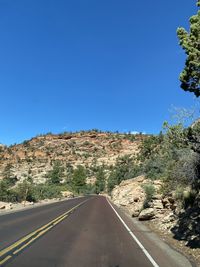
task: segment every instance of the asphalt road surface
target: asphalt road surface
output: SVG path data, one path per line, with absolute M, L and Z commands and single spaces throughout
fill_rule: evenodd
M 145 231 L 134 226 L 130 220 L 103 197 L 90 196 L 65 201 L 35 208 L 5 215 L 0 216 L 0 266 L 31 267 L 104 267 L 177 267 L 181 266 L 186 267 L 191 266 L 189 262 L 185 258 L 180 255 L 171 257 L 171 252 L 165 248 L 161 250 L 162 245 L 156 240 L 151 240 L 145 237 Z

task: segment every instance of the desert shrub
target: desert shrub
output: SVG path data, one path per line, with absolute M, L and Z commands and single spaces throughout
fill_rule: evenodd
M 51 184 L 59 184 L 61 182 L 64 175 L 64 168 L 61 163 L 60 161 L 55 161 L 53 165 L 53 169 L 49 171 L 46 175 L 46 176 L 48 179 L 48 183 Z
M 48 199 L 61 197 L 61 191 L 66 191 L 66 187 L 62 185 L 63 186 L 59 185 L 51 184 L 52 185 L 46 184 L 38 184 L 40 185 L 35 185 L 32 192 L 32 196 L 35 202 L 36 201 L 44 199 Z
M 16 196 L 18 202 L 25 201 L 36 201 L 33 196 L 33 188 L 34 186 L 28 182 L 26 181 L 28 180 L 24 180 L 23 182 L 18 184 L 17 187 L 16 186 L 13 190 L 13 193 L 17 194 L 16 195 Z
M 140 146 L 140 154 L 139 152 L 138 159 L 141 161 L 146 161 L 146 160 L 151 158 L 154 155 L 158 153 L 162 144 L 163 140 L 164 137 L 162 131 L 158 136 L 156 135 L 152 135 L 148 137 L 143 139 L 142 144 Z
M 162 176 L 165 170 L 166 166 L 166 159 L 163 158 L 158 155 L 153 155 L 152 157 L 147 160 L 146 161 L 143 167 L 145 174 L 146 172 L 147 177 L 153 180 L 158 179 Z
M 66 185 L 46 184 L 40 184 L 34 185 L 26 180 L 21 183 L 20 183 L 15 187 L 11 189 L 8 186 L 5 182 L 6 181 L 1 181 L 0 184 L 0 201 L 11 202 L 20 202 L 25 201 L 36 202 L 40 200 L 45 199 L 58 198 L 62 196 L 60 191 L 72 190 L 70 186 Z
M 200 188 L 200 141 L 200 125 L 195 125 L 186 129 L 182 124 L 172 125 L 171 127 L 168 123 L 164 123 L 164 130 L 163 134 L 157 137 L 153 136 L 144 140 L 141 149 L 140 154 L 138 158 L 140 159 L 144 172 L 149 179 L 160 179 L 164 182 L 161 190 L 163 194 L 167 194 L 174 190 L 177 190 L 178 198 L 185 205 L 189 205 L 193 200 Z M 183 197 L 182 190 L 187 187 L 191 187 L 193 193 L 186 199 Z
M 151 202 L 153 197 L 155 193 L 155 187 L 151 184 L 145 184 L 143 187 L 143 188 L 145 192 L 145 199 L 143 204 L 143 208 L 148 208 L 150 207 L 149 203 Z
M 81 190 L 80 188 L 80 193 L 85 194 L 83 195 L 95 194 L 96 193 L 96 189 L 95 185 L 91 184 L 86 184 Z
M 180 202 L 183 207 L 186 208 L 189 206 L 192 206 L 195 200 L 197 194 L 196 190 L 195 190 L 190 187 L 184 187 L 180 185 L 176 188 L 175 192 L 175 196 L 176 200 Z
M 125 155 L 125 156 L 118 158 L 116 163 L 113 167 L 110 174 L 108 178 L 107 185 L 107 189 L 110 193 L 115 186 L 116 185 L 120 184 L 122 180 L 125 180 L 133 178 L 141 174 L 143 170 L 142 170 L 141 166 L 137 163 L 135 158 L 134 158 L 129 155 Z
M 4 181 L 6 180 L 2 180 L 1 182 L 0 180 L 0 201 L 9 201 L 9 189 L 8 184 Z
M 83 146 L 87 146 L 91 144 L 89 141 L 84 141 Z

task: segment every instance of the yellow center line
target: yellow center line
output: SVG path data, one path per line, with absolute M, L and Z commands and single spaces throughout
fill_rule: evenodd
M 13 252 L 13 254 L 17 254 L 18 252 L 22 250 L 26 247 L 36 239 L 45 233 L 60 222 L 66 218 L 69 214 L 70 213 L 88 200 L 85 200 L 72 208 L 66 212 L 41 227 L 27 235 L 6 248 L 0 251 L 0 257 L 1 257 L 10 252 L 15 248 L 17 247 L 26 241 L 28 242 L 25 244 L 18 249 Z M 9 255 L 7 257 L 0 261 L 0 265 L 4 263 L 12 257 L 13 256 Z M 37 235 L 31 239 L 29 242 L 28 239 L 30 239 L 30 238 L 35 235 Z
M 55 225 L 57 224 L 66 218 L 68 215 L 66 215 L 64 216 L 57 221 L 52 224 Z
M 53 220 L 47 224 L 36 230 L 32 232 L 26 236 L 22 238 L 10 246 L 0 251 L 0 257 L 2 256 L 11 250 L 18 246 L 22 243 L 24 242 L 31 237 L 41 231 L 45 228 L 47 227 L 62 217 L 64 215 L 62 215 L 57 218 Z
M 8 255 L 8 256 L 1 261 L 0 260 L 0 265 L 1 265 L 7 261 L 11 258 L 13 257 L 10 255 Z
M 39 237 L 41 236 L 53 227 L 53 226 L 54 225 L 50 226 L 46 229 L 41 232 L 35 237 L 34 237 L 29 241 L 22 246 L 18 249 L 13 252 L 13 254 L 16 254 L 22 250 L 30 244 Z

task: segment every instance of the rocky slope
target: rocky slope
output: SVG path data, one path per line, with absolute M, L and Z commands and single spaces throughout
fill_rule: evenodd
M 169 243 L 187 256 L 199 266 L 200 266 L 200 215 L 200 207 L 199 205 L 200 201 L 197 199 L 193 206 L 189 207 L 185 210 L 181 207 L 179 202 L 177 202 L 172 191 L 171 195 L 165 197 L 160 193 L 160 189 L 163 183 L 159 180 L 151 181 L 145 178 L 145 176 L 140 176 L 129 180 L 123 181 L 117 186 L 113 190 L 111 194 L 111 198 L 114 203 L 121 208 L 132 217 L 136 217 L 140 220 L 144 221 L 151 229 L 159 234 Z M 146 194 L 144 189 L 145 185 L 149 185 L 150 184 L 155 188 L 155 192 L 153 195 L 148 208 L 143 207 L 146 198 Z
M 36 137 L 22 143 L 8 147 L 2 145 L 0 148 L 0 179 L 3 179 L 6 175 L 6 171 L 11 172 L 13 177 L 14 175 L 19 182 L 30 176 L 32 178 L 34 183 L 43 183 L 47 180 L 45 176 L 48 171 L 52 169 L 52 165 L 54 161 L 60 161 L 64 167 L 81 165 L 90 167 L 91 166 L 96 166 L 104 164 L 108 166 L 113 165 L 118 157 L 129 154 L 133 155 L 138 153 L 139 146 L 142 139 L 146 137 L 142 135 L 132 136 L 134 135 L 111 133 L 105 133 L 93 131 L 87 131 L 89 132 L 67 133 L 57 135 L 49 134 Z

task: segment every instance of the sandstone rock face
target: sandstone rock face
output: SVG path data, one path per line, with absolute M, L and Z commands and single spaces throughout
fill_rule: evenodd
M 0 180 L 4 177 L 3 173 L 5 169 L 9 164 L 12 165 L 12 172 L 19 182 L 23 181 L 27 177 L 32 177 L 34 184 L 45 183 L 47 178 L 46 173 L 51 170 L 54 160 L 59 160 L 64 168 L 68 163 L 75 168 L 78 165 L 88 166 L 88 167 L 96 165 L 97 166 L 105 165 L 110 166 L 115 164 L 117 158 L 126 155 L 136 155 L 139 151 L 139 147 L 142 140 L 146 137 L 141 135 L 135 136 L 135 140 L 129 140 L 126 134 L 105 133 L 89 131 L 88 132 L 70 133 L 66 133 L 57 135 L 49 134 L 36 137 L 22 143 L 8 147 L 4 146 L 0 146 Z M 87 183 L 94 183 L 95 181 L 92 177 L 88 177 Z
M 139 215 L 139 220 L 147 220 L 151 219 L 155 216 L 155 212 L 153 208 L 148 208 L 143 210 L 142 210 Z
M 177 207 L 175 200 L 172 196 L 170 196 L 163 198 L 159 191 L 163 183 L 159 180 L 151 181 L 145 178 L 145 176 L 140 176 L 135 178 L 123 181 L 119 185 L 114 188 L 111 194 L 112 201 L 117 205 L 125 210 L 130 216 L 134 217 L 138 217 L 139 220 L 152 220 L 157 224 L 160 229 L 167 229 L 165 230 L 171 229 L 174 225 L 176 221 L 175 211 Z M 151 184 L 155 187 L 155 194 L 152 199 L 152 200 L 149 204 L 149 208 L 143 210 L 143 205 L 145 198 L 144 185 Z
M 74 194 L 70 191 L 61 191 L 62 196 L 66 198 L 73 198 L 74 196 Z
M 136 217 L 138 216 L 140 211 L 142 208 L 145 197 L 144 189 L 140 186 L 146 181 L 144 176 L 140 176 L 135 178 L 123 181 L 119 185 L 115 187 L 111 194 L 112 201 L 117 205 L 125 208 L 131 216 Z

